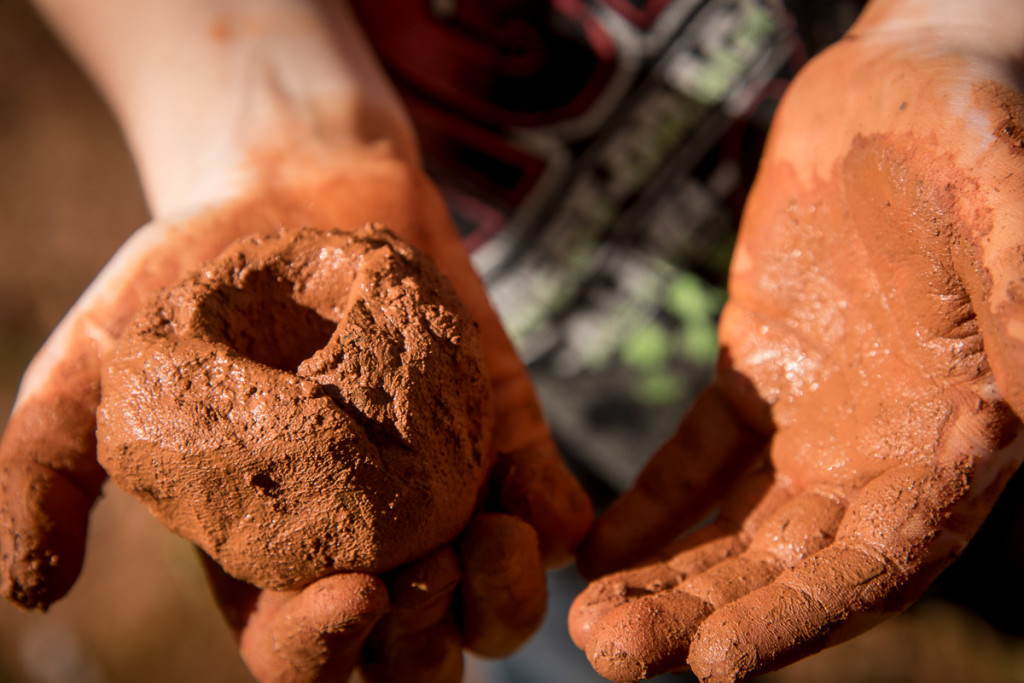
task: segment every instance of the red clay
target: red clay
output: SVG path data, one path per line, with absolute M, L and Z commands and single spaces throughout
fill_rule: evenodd
M 427 258 L 377 225 L 351 233 L 291 230 L 274 237 L 242 239 L 173 288 L 161 292 L 140 310 L 121 338 L 104 374 L 98 421 L 98 458 L 117 484 L 145 502 L 160 521 L 200 547 L 237 578 L 266 589 L 294 588 L 339 571 L 383 572 L 409 562 L 454 539 L 468 522 L 490 463 L 491 397 L 476 328 L 449 284 Z

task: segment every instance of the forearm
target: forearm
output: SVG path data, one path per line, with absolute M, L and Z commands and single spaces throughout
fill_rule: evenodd
M 419 162 L 414 134 L 402 108 L 344 2 L 318 3 L 313 0 L 154 0 L 142 3 L 131 0 L 36 0 L 39 7 L 93 77 L 118 117 L 132 150 L 152 212 L 159 217 L 238 193 L 264 171 L 259 162 L 287 150 L 290 160 L 328 155 L 338 158 L 386 143 L 390 154 L 414 164 Z

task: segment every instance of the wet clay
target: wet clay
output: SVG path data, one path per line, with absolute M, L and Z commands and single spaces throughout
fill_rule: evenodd
M 97 431 L 99 461 L 118 485 L 143 501 L 163 524 L 201 547 L 232 576 L 265 589 L 297 588 L 336 571 L 384 572 L 415 559 L 453 539 L 469 520 L 488 469 L 492 417 L 491 397 L 476 327 L 449 285 L 430 260 L 377 225 L 349 233 L 294 230 L 275 236 L 240 240 L 175 287 L 162 291 L 143 307 L 123 333 L 103 375 Z

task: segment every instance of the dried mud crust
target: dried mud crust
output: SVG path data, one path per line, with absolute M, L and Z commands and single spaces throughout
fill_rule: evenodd
M 266 589 L 294 588 L 337 571 L 383 572 L 419 557 L 457 536 L 470 518 L 488 467 L 492 406 L 477 330 L 449 284 L 430 260 L 377 225 L 351 233 L 302 230 L 238 241 L 197 273 L 153 298 L 125 330 L 104 372 L 97 430 L 100 462 L 119 486 L 145 502 L 159 521 L 202 548 L 232 576 Z

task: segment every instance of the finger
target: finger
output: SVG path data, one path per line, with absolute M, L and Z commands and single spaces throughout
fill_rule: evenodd
M 263 683 L 310 683 L 316 681 L 345 681 L 357 662 L 364 642 L 375 623 L 388 611 L 388 594 L 383 582 L 378 577 L 355 573 L 333 575 L 317 581 L 298 592 L 262 592 L 256 600 L 241 633 L 239 644 L 240 653 L 255 678 Z
M 360 666 L 363 678 L 370 683 L 386 683 L 392 681 L 406 681 L 424 683 L 458 683 L 462 672 L 461 641 L 451 613 L 453 594 L 461 576 L 458 557 L 450 546 L 446 546 L 416 562 L 391 573 L 386 580 L 391 598 L 391 610 L 376 626 L 364 646 Z
M 490 475 L 491 492 L 487 507 L 498 512 L 514 515 L 535 529 L 542 559 L 548 567 L 564 566 L 573 560 L 575 551 L 584 538 L 593 520 L 593 508 L 590 500 L 580 484 L 561 461 L 553 442 L 547 441 L 536 446 L 500 455 Z
M 572 605 L 569 618 L 570 634 L 579 648 L 587 650 L 593 638 L 594 630 L 608 612 L 642 597 L 672 590 L 686 580 L 747 549 L 752 531 L 790 499 L 790 492 L 784 487 L 775 485 L 772 472 L 767 466 L 752 471 L 735 485 L 714 522 L 669 544 L 646 564 L 600 577 L 589 584 Z
M 783 487 L 775 486 L 753 512 L 753 519 L 739 535 L 751 539 L 743 553 L 729 556 L 698 571 L 689 571 L 669 590 L 636 597 L 610 610 L 596 622 L 586 646 L 588 656 L 597 671 L 612 680 L 634 680 L 685 668 L 691 639 L 703 620 L 719 609 L 769 584 L 785 569 L 832 542 L 844 510 L 842 503 L 833 497 L 811 492 L 789 497 Z M 699 565 L 694 553 L 706 549 L 699 547 L 681 554 L 667 565 L 691 570 Z
M 88 511 L 99 494 L 106 475 L 96 461 L 94 410 L 99 397 L 98 366 L 92 343 L 87 338 L 71 345 L 67 334 L 58 330 L 38 357 L 23 383 L 19 398 L 0 444 L 0 593 L 24 607 L 45 608 L 68 591 L 80 572 L 84 555 Z
M 632 488 L 616 501 L 596 523 L 580 551 L 580 570 L 585 576 L 594 577 L 620 568 L 648 556 L 701 519 L 722 496 L 727 487 L 744 472 L 763 446 L 764 437 L 748 425 L 713 385 L 701 394 L 682 421 L 675 435 L 654 455 Z
M 968 485 L 972 474 L 979 479 L 980 471 L 963 463 L 957 466 L 907 465 L 885 472 L 863 488 L 851 502 L 832 543 L 783 572 L 769 584 L 717 609 L 700 627 L 694 637 L 688 661 L 693 670 L 704 680 L 729 681 L 783 665 L 864 630 L 883 618 L 908 606 L 957 555 L 983 520 L 992 491 L 971 491 Z
M 523 644 L 541 624 L 546 608 L 546 579 L 536 533 L 533 528 L 516 517 L 500 514 L 480 514 L 472 520 L 462 537 L 459 548 L 463 569 L 463 580 L 461 586 L 462 610 L 461 621 L 464 646 L 482 656 L 499 657 L 509 654 Z
M 239 641 L 240 653 L 253 675 L 260 681 L 344 681 L 357 662 L 364 640 L 388 608 L 387 590 L 382 581 L 369 575 L 341 574 L 325 578 L 300 591 L 271 592 L 261 590 L 229 575 L 207 555 L 200 550 L 200 557 L 216 602 Z
M 687 577 L 742 551 L 745 547 L 739 535 L 717 522 L 695 532 L 686 538 L 686 547 L 677 547 L 672 555 L 637 567 L 603 576 L 589 584 L 572 603 L 569 614 L 569 633 L 577 647 L 586 650 L 594 629 L 608 612 L 642 596 L 657 594 L 674 589 Z
M 703 681 L 734 681 L 755 671 L 778 667 L 812 653 L 824 646 L 828 632 L 866 606 L 862 601 L 877 602 L 879 594 L 887 592 L 895 582 L 884 561 L 876 553 L 843 544 L 836 544 L 820 552 L 799 568 L 780 577 L 777 581 L 718 610 L 701 625 L 692 641 L 688 664 Z M 810 587 L 822 587 L 832 583 L 826 594 Z

